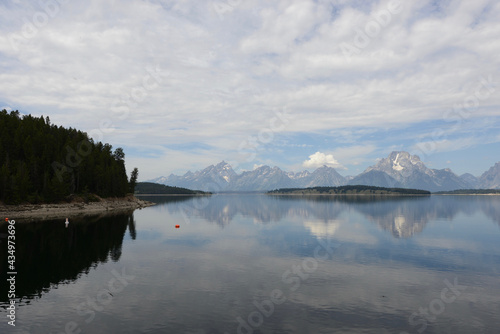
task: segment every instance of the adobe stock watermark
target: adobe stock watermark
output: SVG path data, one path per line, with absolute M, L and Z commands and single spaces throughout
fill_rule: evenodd
M 146 67 L 146 74 L 142 76 L 141 84 L 131 88 L 129 92 L 114 100 L 110 108 L 114 117 L 120 120 L 126 120 L 131 115 L 131 108 L 135 108 L 154 90 L 163 82 L 163 78 L 168 76 L 169 72 L 162 71 L 158 64 L 154 68 Z M 74 168 L 80 165 L 83 159 L 92 153 L 92 145 L 88 140 L 84 139 L 78 143 L 76 149 L 73 148 L 68 145 L 65 147 L 66 151 L 66 158 L 64 162 L 53 161 L 52 166 L 56 176 L 60 182 L 63 182 L 65 173 L 72 173 Z M 104 141 L 104 134 L 113 132 L 113 120 L 110 118 L 105 118 L 100 120 L 98 128 L 91 130 L 88 134 L 89 137 L 94 139 L 96 143 Z
M 427 307 L 420 307 L 417 312 L 412 313 L 407 320 L 410 326 L 414 327 L 421 326 L 416 329 L 417 333 L 422 333 L 428 328 L 428 323 L 436 320 L 438 316 L 445 312 L 446 305 L 454 302 L 461 295 L 463 291 L 467 289 L 467 286 L 459 285 L 457 277 L 455 278 L 453 284 L 447 279 L 443 281 L 446 287 L 441 290 L 440 297 L 432 300 Z M 408 332 L 404 331 L 399 334 L 411 334 Z
M 153 68 L 146 67 L 146 73 L 142 78 L 141 84 L 131 88 L 129 92 L 122 95 L 121 97 L 114 100 L 111 107 L 111 111 L 115 114 L 117 114 L 118 119 L 123 120 L 129 117 L 132 108 L 137 108 L 138 104 L 143 102 L 145 98 L 163 82 L 162 76 L 164 78 L 169 76 L 171 72 L 166 72 L 162 71 L 158 64 Z
M 238 6 L 244 1 L 242 0 L 225 0 L 221 1 L 217 1 L 212 3 L 212 5 L 215 11 L 218 15 L 221 20 L 225 18 L 224 17 L 227 13 L 231 13 Z
M 351 63 L 351 58 L 355 55 L 359 55 L 363 50 L 371 44 L 373 40 L 377 38 L 385 27 L 389 26 L 393 19 L 393 15 L 397 15 L 403 11 L 403 4 L 401 0 L 392 0 L 387 4 L 387 9 L 383 9 L 371 15 L 374 18 L 366 23 L 363 29 L 358 27 L 354 28 L 355 33 L 353 38 L 352 43 L 343 42 L 339 46 L 347 61 Z
M 125 272 L 125 268 L 122 268 L 122 272 L 120 273 L 114 269 L 111 270 L 112 278 L 108 280 L 107 285 L 99 290 L 94 296 L 87 296 L 85 302 L 83 302 L 77 306 L 77 314 L 86 319 L 83 319 L 84 324 L 89 324 L 96 318 L 96 312 L 102 312 L 107 305 L 111 304 L 116 294 L 122 293 L 129 284 L 129 282 L 135 279 L 135 276 L 126 274 Z M 78 334 L 82 332 L 81 325 L 75 321 L 70 321 L 66 323 L 63 331 L 57 332 L 60 334 Z
M 257 135 L 249 136 L 246 140 L 242 141 L 238 147 L 238 153 L 241 155 L 246 156 L 245 161 L 250 163 L 256 159 L 258 150 L 264 145 L 271 143 L 275 139 L 275 134 L 284 130 L 286 126 L 290 121 L 291 117 L 291 113 L 288 113 L 286 106 L 281 112 L 279 111 L 275 112 L 274 116 L 269 119 L 268 126 L 261 129 Z
M 334 253 L 341 245 L 334 242 L 330 237 L 325 240 L 318 239 L 319 245 L 314 249 L 313 256 L 302 260 L 300 264 L 292 265 L 290 269 L 286 270 L 281 277 L 282 282 L 287 285 L 290 293 L 298 290 L 303 282 L 307 280 L 318 268 L 321 261 L 325 261 L 333 257 Z M 275 305 L 280 305 L 287 301 L 286 293 L 282 290 L 277 288 L 270 291 L 269 298 L 259 302 L 255 299 L 253 303 L 256 310 L 251 312 L 244 318 L 240 316 L 236 318 L 238 325 L 236 329 L 236 334 L 251 334 L 264 324 L 265 320 L 273 315 L 276 309 Z M 226 332 L 224 334 L 230 334 Z
M 487 77 L 481 76 L 474 85 L 476 87 L 474 92 L 465 97 L 462 102 L 455 104 L 452 109 L 448 109 L 443 115 L 442 119 L 446 122 L 453 122 L 454 124 L 450 130 L 453 131 L 457 131 L 470 116 L 479 109 L 480 103 L 486 101 L 496 90 L 496 84 L 491 73 Z M 447 135 L 443 128 L 437 128 L 432 132 L 430 140 L 416 143 L 416 147 L 423 156 L 426 156 L 436 152 L 439 148 L 440 143 L 441 143 L 447 139 Z
M 61 12 L 61 6 L 69 2 L 69 0 L 39 0 L 38 3 L 40 9 L 32 15 L 31 20 L 27 18 L 23 19 L 24 23 L 19 34 L 17 33 L 13 33 L 8 36 L 8 39 L 12 48 L 16 52 L 18 52 L 20 44 L 37 36 L 40 30 L 48 24 L 50 20 L 56 17 Z

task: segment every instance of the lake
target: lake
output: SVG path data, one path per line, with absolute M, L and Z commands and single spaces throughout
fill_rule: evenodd
M 499 333 L 500 326 L 500 196 L 362 197 L 295 197 L 235 194 L 206 197 L 146 197 L 159 204 L 133 213 L 107 216 L 71 217 L 67 229 L 63 220 L 28 223 L 16 220 L 16 308 L 15 328 L 8 324 L 8 305 L 7 222 L 0 222 L 0 274 L 0 333 L 188 333 L 192 334 L 277 333 Z

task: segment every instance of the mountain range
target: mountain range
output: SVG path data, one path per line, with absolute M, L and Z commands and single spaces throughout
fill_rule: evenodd
M 190 171 L 181 176 L 172 174 L 167 177 L 156 178 L 148 181 L 166 185 L 214 192 L 229 191 L 266 191 L 281 188 L 302 188 L 318 186 L 369 185 L 373 186 L 411 188 L 433 191 L 446 191 L 460 189 L 500 189 L 500 161 L 478 177 L 474 176 L 468 173 L 458 176 L 451 169 L 431 169 L 425 166 L 418 156 L 402 151 L 394 151 L 387 158 L 383 158 L 360 174 L 353 177 L 343 177 L 334 168 L 326 166 L 321 167 L 312 172 L 306 170 L 297 173 L 284 171 L 277 167 L 261 166 L 251 171 L 247 171 L 237 174 L 228 163 L 223 161 L 216 165 L 212 165 L 202 170 L 194 172 Z

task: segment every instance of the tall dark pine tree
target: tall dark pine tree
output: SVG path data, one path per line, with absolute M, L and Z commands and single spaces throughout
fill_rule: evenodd
M 129 191 L 132 193 L 134 193 L 137 181 L 138 175 L 138 168 L 134 168 L 131 174 L 129 185 Z

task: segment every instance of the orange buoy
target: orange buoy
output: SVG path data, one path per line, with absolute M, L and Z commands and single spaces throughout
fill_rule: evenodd
M 180 228 L 180 225 L 175 225 L 175 228 Z

